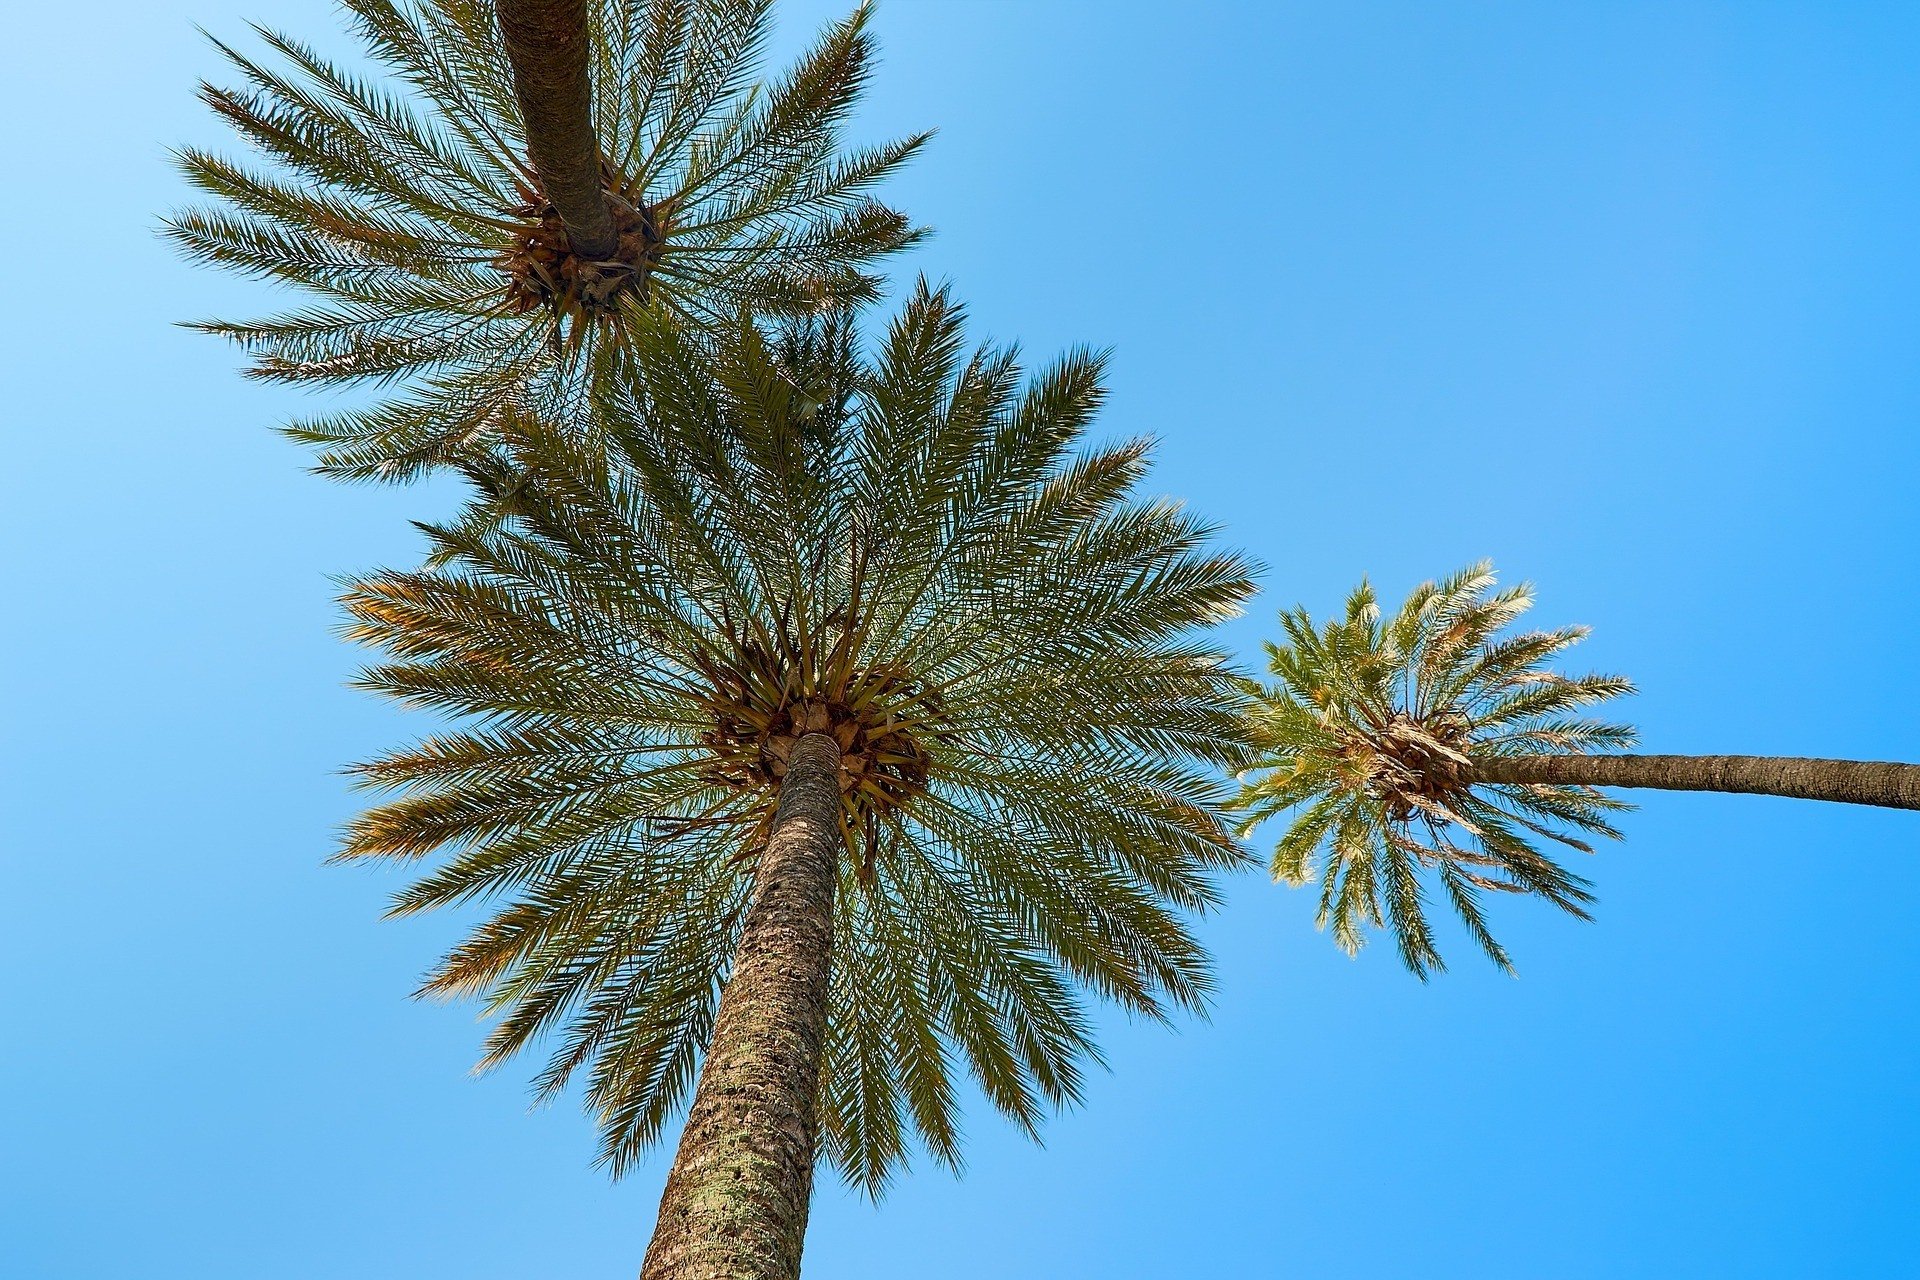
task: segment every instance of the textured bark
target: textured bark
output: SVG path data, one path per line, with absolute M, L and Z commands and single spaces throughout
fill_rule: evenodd
M 526 130 L 529 155 L 545 194 L 561 217 L 573 252 L 587 259 L 604 260 L 613 257 L 618 243 L 614 220 L 602 190 L 600 155 L 592 127 L 586 0 L 496 0 L 496 7 Z
M 1489 783 L 1538 783 L 1760 794 L 1920 810 L 1920 765 L 1792 757 L 1630 755 L 1541 755 L 1475 760 L 1474 781 Z
M 833 737 L 816 732 L 800 738 L 792 750 L 767 848 L 758 865 L 753 897 L 641 1275 L 642 1280 L 797 1280 L 810 1199 L 818 1124 L 818 1097 L 825 1043 L 834 897 L 840 848 L 839 748 Z

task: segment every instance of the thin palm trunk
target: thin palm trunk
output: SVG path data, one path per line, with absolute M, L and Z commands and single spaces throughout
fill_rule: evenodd
M 802 736 L 793 749 L 731 974 L 724 991 L 694 1099 L 665 1190 L 640 1280 L 794 1280 L 798 1276 L 812 1185 L 832 948 L 832 915 L 840 849 L 839 746 L 828 734 Z
M 561 217 L 573 252 L 592 261 L 612 258 L 618 243 L 613 217 L 602 188 L 600 154 L 592 128 L 586 0 L 496 0 L 497 12 L 526 131 L 529 155 L 545 194 Z
M 1761 756 L 1610 755 L 1546 754 L 1514 757 L 1487 757 L 1474 761 L 1474 778 L 1476 782 L 1517 784 L 1536 783 L 1758 794 L 1920 810 L 1920 764 Z

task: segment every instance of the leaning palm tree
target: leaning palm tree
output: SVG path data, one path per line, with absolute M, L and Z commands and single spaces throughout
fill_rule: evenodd
M 839 136 L 868 76 L 873 50 L 864 6 L 834 26 L 780 79 L 756 82 L 771 0 L 593 0 L 585 15 L 591 78 L 579 78 L 564 11 L 577 7 L 508 0 L 505 36 L 491 0 L 345 0 L 354 31 L 387 80 L 365 80 L 283 33 L 259 31 L 275 60 L 259 60 L 219 43 L 242 87 L 202 86 L 202 96 L 263 161 L 248 165 L 193 147 L 179 155 L 187 178 L 216 202 L 171 216 L 165 231 L 191 258 L 298 287 L 309 300 L 277 316 L 200 323 L 249 351 L 255 377 L 316 386 L 386 384 L 388 395 L 296 426 L 293 435 L 319 447 L 321 469 L 349 478 L 403 478 L 469 455 L 495 437 L 503 405 L 515 401 L 547 414 L 620 362 L 635 318 L 661 312 L 703 329 L 747 309 L 776 315 L 850 303 L 876 293 L 875 263 L 917 238 L 909 221 L 868 194 L 922 145 L 927 135 L 846 152 Z M 611 219 L 611 243 L 576 244 L 583 187 Z M 581 96 L 591 95 L 592 137 L 580 135 Z M 597 151 L 598 176 L 580 174 L 586 147 Z
M 1545 665 L 1588 634 L 1585 627 L 1503 634 L 1533 603 L 1530 585 L 1500 589 L 1488 563 L 1418 587 L 1389 620 L 1365 582 L 1349 596 L 1344 617 L 1317 628 L 1303 608 L 1281 614 L 1286 644 L 1266 646 L 1275 683 L 1254 686 L 1248 729 L 1258 763 L 1242 775 L 1243 836 L 1271 816 L 1289 817 L 1271 863 L 1275 877 L 1294 884 L 1320 881 L 1319 921 L 1349 953 L 1362 946 L 1366 925 L 1391 925 L 1404 963 L 1419 976 L 1443 967 L 1426 914 L 1426 882 L 1434 879 L 1478 945 L 1502 968 L 1512 964 L 1484 918 L 1482 891 L 1533 894 L 1582 919 L 1591 897 L 1586 882 L 1543 852 L 1542 841 L 1592 853 L 1587 836 L 1618 836 L 1607 815 L 1630 806 L 1595 788 L 1612 787 L 1739 792 L 1920 809 L 1920 765 L 1795 758 L 1621 754 L 1637 737 L 1629 725 L 1590 718 L 1587 708 L 1633 690 L 1629 680 L 1611 675 L 1563 676 Z
M 1102 397 L 1100 359 L 1076 353 L 1024 386 L 1012 352 L 963 346 L 960 310 L 923 286 L 867 361 L 840 320 L 763 333 L 747 325 L 706 347 L 664 322 L 636 326 L 645 353 L 633 382 L 601 388 L 596 437 L 518 417 L 504 427 L 500 480 L 531 474 L 505 521 L 432 528 L 433 566 L 360 580 L 346 596 L 353 636 L 391 654 L 364 686 L 471 722 L 360 770 L 366 784 L 401 792 L 352 824 L 344 857 L 441 860 L 395 901 L 399 914 L 485 899 L 499 906 L 424 984 L 428 994 L 484 994 L 500 1016 L 483 1061 L 495 1065 L 544 1037 L 554 1046 L 537 1088 L 550 1095 L 582 1072 L 611 1170 L 623 1171 L 659 1136 L 698 1078 L 643 1274 L 650 1278 L 796 1276 L 817 1148 L 854 1184 L 877 1193 L 916 1142 L 945 1164 L 957 1160 L 956 1097 L 963 1073 L 1023 1128 L 1079 1094 L 1083 1063 L 1097 1058 L 1082 1000 L 1090 992 L 1157 1019 L 1204 1003 L 1209 971 L 1184 917 L 1215 904 L 1214 874 L 1243 858 L 1216 807 L 1230 793 L 1213 770 L 1238 756 L 1238 678 L 1198 630 L 1235 611 L 1251 589 L 1243 560 L 1205 547 L 1210 530 L 1175 504 L 1133 499 L 1147 456 L 1140 441 L 1071 452 Z

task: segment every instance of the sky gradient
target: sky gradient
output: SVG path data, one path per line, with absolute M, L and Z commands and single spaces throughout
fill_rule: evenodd
M 890 2 L 876 19 L 884 57 L 859 132 L 940 131 L 891 197 L 938 232 L 899 269 L 952 280 L 981 333 L 1020 340 L 1036 363 L 1075 342 L 1115 349 L 1106 434 L 1159 436 L 1156 488 L 1185 498 L 1267 566 L 1260 599 L 1230 637 L 1251 658 L 1282 605 L 1328 612 L 1363 573 L 1388 596 L 1482 556 L 1540 585 L 1539 621 L 1596 627 L 1573 661 L 1631 674 L 1646 749 L 1920 759 L 1919 566 L 1920 7 L 1888 4 L 1263 4 Z M 571 1101 L 529 1111 L 524 1067 L 474 1080 L 475 1009 L 406 999 L 458 920 L 379 921 L 396 873 L 322 866 L 353 803 L 339 771 L 424 727 L 343 685 L 360 657 L 337 639 L 333 576 L 417 556 L 407 517 L 445 507 L 453 492 L 329 486 L 269 427 L 313 402 L 239 378 L 234 353 L 172 322 L 268 305 L 265 288 L 188 269 L 153 234 L 158 214 L 186 199 L 165 148 L 227 141 L 191 89 L 217 62 L 193 26 L 239 40 L 254 18 L 344 52 L 338 18 L 319 0 L 106 3 L 12 13 L 0 49 L 0 140 L 13 165 L 0 223 L 13 247 L 4 328 L 9 572 L 0 799 L 0 1275 L 21 1280 L 630 1277 L 638 1271 L 669 1151 L 617 1186 L 591 1167 L 592 1129 Z M 963 1180 L 919 1164 L 877 1209 L 824 1180 L 808 1244 L 808 1275 L 827 1277 L 1880 1277 L 1918 1273 L 1920 815 L 1754 798 L 1655 794 L 1582 871 L 1597 881 L 1598 921 L 1583 925 L 1526 902 L 1493 903 L 1522 976 L 1507 979 L 1446 932 L 1453 971 L 1423 987 L 1380 944 L 1352 961 L 1311 928 L 1312 898 L 1245 875 L 1203 929 L 1220 973 L 1212 1019 L 1169 1030 L 1102 1016 L 1111 1067 L 1036 1148 L 975 1104 Z M 807 1 L 783 9 L 782 55 L 842 5 Z

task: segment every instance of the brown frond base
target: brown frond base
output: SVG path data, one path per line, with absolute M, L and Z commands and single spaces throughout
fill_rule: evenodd
M 714 721 L 702 740 L 713 756 L 706 775 L 714 785 L 756 794 L 766 802 L 768 814 L 800 738 L 817 733 L 832 735 L 839 747 L 838 784 L 843 806 L 844 832 L 850 849 L 860 846 L 862 879 L 870 878 L 880 818 L 909 805 L 927 790 L 932 767 L 931 743 L 944 731 L 945 717 L 938 693 L 922 690 L 905 669 L 893 666 L 863 667 L 851 662 L 850 631 L 833 644 L 819 648 L 805 640 L 780 640 L 775 653 L 757 640 L 746 640 L 723 658 L 717 656 L 701 665 L 711 690 L 706 700 Z
M 509 249 L 491 263 L 507 277 L 504 306 L 508 312 L 521 315 L 543 306 L 576 323 L 612 311 L 624 296 L 646 301 L 651 277 L 661 261 L 664 238 L 662 225 L 664 211 L 623 195 L 620 184 L 607 173 L 606 193 L 619 240 L 613 256 L 595 261 L 574 254 L 564 225 L 556 209 L 538 190 L 521 189 L 526 202 L 513 212 L 527 221 Z
M 716 698 L 715 727 L 705 737 L 719 758 L 711 773 L 715 781 L 735 787 L 772 790 L 786 774 L 788 762 L 799 739 L 809 733 L 829 733 L 840 745 L 839 784 L 842 795 L 862 810 L 882 812 L 904 806 L 926 790 L 931 759 L 916 730 L 924 730 L 921 702 L 905 683 L 883 674 L 862 673 L 852 687 L 769 706 L 749 700 L 727 704 Z
M 1470 721 L 1456 713 L 1448 712 L 1419 721 L 1401 712 L 1372 732 L 1352 732 L 1345 750 L 1346 757 L 1365 770 L 1367 792 L 1381 800 L 1390 819 L 1403 825 L 1419 814 L 1431 815 L 1451 808 L 1458 797 L 1469 789 L 1473 781 Z

